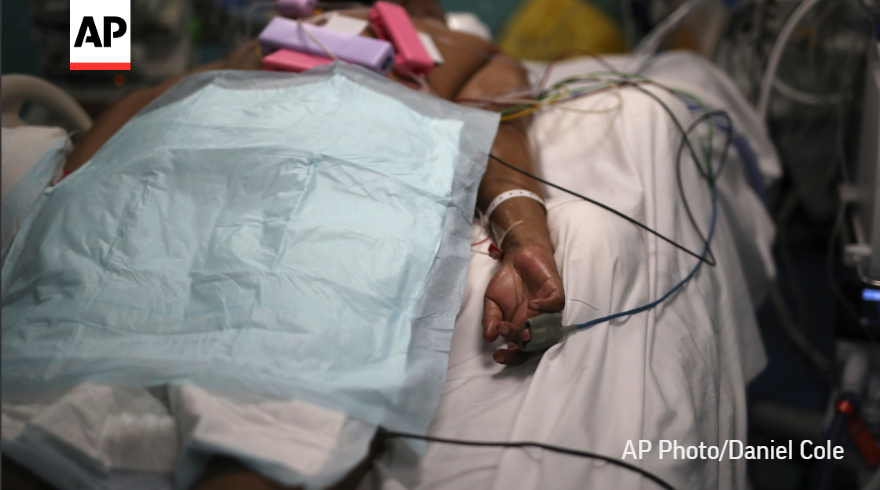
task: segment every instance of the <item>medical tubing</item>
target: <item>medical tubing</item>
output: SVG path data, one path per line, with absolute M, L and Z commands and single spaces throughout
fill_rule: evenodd
M 633 51 L 635 60 L 641 58 L 640 67 L 633 71 L 640 73 L 644 62 L 656 53 L 666 35 L 679 26 L 706 0 L 688 0 L 663 20 L 642 39 Z
M 682 178 L 681 169 L 681 159 L 683 147 L 683 142 L 679 147 L 676 159 L 676 177 L 678 189 L 689 221 L 700 239 L 708 248 L 707 256 L 713 265 L 716 263 L 714 256 L 706 238 L 702 233 L 697 223 L 685 194 Z M 733 123 L 730 117 L 726 112 L 716 110 L 706 112 L 697 119 L 688 127 L 687 132 L 688 135 L 699 126 L 699 124 L 708 119 L 711 123 L 713 117 L 717 115 L 723 116 L 727 118 L 727 124 L 728 136 L 725 141 L 725 145 L 723 149 L 717 172 L 716 171 L 713 179 L 717 181 L 726 164 L 729 153 L 729 148 L 734 138 L 732 128 Z M 700 162 L 695 162 L 696 168 L 701 171 Z M 711 159 L 711 153 L 709 153 L 706 160 Z M 710 132 L 710 143 L 713 138 Z M 715 149 L 710 147 L 709 152 Z
M 698 262 L 687 276 L 658 299 L 642 306 L 602 317 L 576 325 L 579 331 L 620 317 L 634 315 L 648 310 L 663 302 L 674 294 L 693 278 L 700 269 L 709 251 L 711 241 L 714 235 L 717 219 L 717 190 L 712 169 L 710 164 L 709 169 L 709 182 L 711 190 L 712 208 L 712 214 L 709 232 L 704 242 L 704 246 L 701 258 L 704 259 Z M 722 111 L 714 111 L 705 114 L 695 121 L 683 136 L 686 140 L 690 133 L 698 124 Z M 732 132 L 732 128 L 728 125 L 725 149 L 722 158 L 726 159 L 726 155 L 729 150 Z M 681 154 L 679 150 L 677 166 L 680 170 Z M 702 238 L 699 228 L 693 223 L 698 235 Z M 682 189 L 682 198 L 684 194 Z
M 768 205 L 767 189 L 761 171 L 757 155 L 745 136 L 738 131 L 734 130 L 732 138 L 732 145 L 737 151 L 744 165 L 747 179 L 751 187 L 765 205 Z M 707 108 L 701 105 L 693 95 L 687 94 L 679 91 L 678 94 L 692 112 L 698 110 L 705 112 Z M 723 170 L 723 162 L 719 166 L 719 170 L 716 174 L 716 180 L 719 178 Z M 728 115 L 728 124 L 733 124 Z
M 640 474 L 656 483 L 661 487 L 667 490 L 675 490 L 673 486 L 652 473 L 636 466 L 615 458 L 595 453 L 558 446 L 528 441 L 478 441 L 453 439 L 384 430 L 381 435 L 385 438 L 406 438 L 446 444 L 483 447 L 501 447 L 514 448 L 533 447 L 574 456 L 601 460 L 611 464 Z
M 773 83 L 785 48 L 789 40 L 795 29 L 802 19 L 820 0 L 803 0 L 788 18 L 782 28 L 772 48 L 764 75 L 761 82 L 760 91 L 757 107 L 759 115 L 762 121 L 766 120 L 770 96 L 774 85 Z
M 577 325 L 577 329 L 580 330 L 621 317 L 637 314 L 653 308 L 667 299 L 680 289 L 689 281 L 692 279 L 702 266 L 703 261 L 699 261 L 687 276 L 661 297 L 655 301 L 633 309 L 617 313 L 582 323 Z M 717 192 L 713 183 L 712 185 L 712 219 L 706 245 L 701 258 L 704 259 L 709 249 L 708 244 L 711 240 L 714 234 L 717 214 Z
M 858 398 L 854 393 L 843 392 L 835 404 L 835 414 L 827 430 L 827 442 L 828 440 L 832 449 L 842 444 L 846 435 L 847 424 L 851 415 L 854 413 L 854 407 L 858 402 Z M 831 482 L 837 460 L 827 454 L 825 459 L 819 462 L 815 477 L 813 480 L 812 490 L 828 490 L 831 486 Z

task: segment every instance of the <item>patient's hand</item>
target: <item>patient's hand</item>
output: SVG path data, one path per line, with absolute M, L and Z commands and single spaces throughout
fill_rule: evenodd
M 517 337 L 519 328 L 525 320 L 541 313 L 561 311 L 564 306 L 564 295 L 563 286 L 551 250 L 546 247 L 529 246 L 521 248 L 515 247 L 505 251 L 505 256 L 500 267 L 488 285 L 484 299 L 483 321 L 484 339 L 489 342 L 493 342 L 501 335 L 511 341 L 506 349 L 502 348 L 494 353 L 493 358 L 497 363 L 510 365 L 521 363 L 526 356 L 514 342 Z
M 564 290 L 556 266 L 544 206 L 531 199 L 505 199 L 488 217 L 499 230 L 506 230 L 499 246 L 505 251 L 502 264 L 488 285 L 484 298 L 483 325 L 483 338 L 492 343 L 501 335 L 510 341 L 516 340 L 520 327 L 525 320 L 540 313 L 561 311 L 564 306 Z M 477 197 L 477 206 L 485 212 L 495 198 L 505 192 L 519 189 L 529 191 L 539 196 L 543 194 L 542 186 L 531 176 L 537 173 L 532 161 L 528 130 L 530 118 L 524 117 L 500 123 Z M 516 60 L 503 55 L 496 55 L 472 76 L 458 95 L 458 99 L 475 99 L 512 92 L 529 86 L 528 73 Z M 510 365 L 522 362 L 527 355 L 511 342 L 508 347 L 497 350 L 492 357 L 498 363 Z

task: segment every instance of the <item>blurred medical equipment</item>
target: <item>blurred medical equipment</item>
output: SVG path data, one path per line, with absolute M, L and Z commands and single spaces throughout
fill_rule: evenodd
M 823 436 L 831 445 L 840 445 L 860 454 L 866 464 L 866 468 L 877 468 L 880 463 L 880 447 L 877 442 L 880 437 L 880 350 L 877 345 L 845 340 L 837 342 L 837 360 L 842 367 L 839 382 L 831 397 L 828 411 L 824 425 Z M 811 488 L 815 490 L 829 490 L 832 486 L 834 470 L 841 463 L 834 459 L 827 459 L 817 465 Z
M 20 117 L 23 104 L 29 102 L 42 105 L 52 112 L 74 131 L 83 133 L 91 127 L 92 120 L 80 105 L 67 93 L 55 85 L 36 77 L 25 75 L 11 74 L 2 76 L 2 103 L 2 127 L 15 127 L 23 124 Z
M 878 51 L 880 44 L 875 42 L 869 47 L 863 89 L 863 107 L 858 151 L 856 180 L 850 182 L 845 165 L 840 192 L 840 203 L 829 245 L 829 271 L 835 242 L 840 236 L 843 263 L 856 269 L 856 280 L 838 285 L 833 274 L 828 273 L 839 299 L 837 322 L 835 333 L 837 340 L 837 360 L 843 367 L 840 381 L 830 398 L 828 420 L 825 425 L 825 435 L 831 443 L 853 442 L 870 468 L 876 468 L 880 460 L 880 450 L 877 443 L 880 438 L 880 345 L 877 340 L 880 336 L 880 278 L 877 267 L 880 260 L 878 232 L 880 221 L 878 202 L 880 156 L 878 116 L 880 112 L 880 65 Z M 818 469 L 813 486 L 815 490 L 829 490 L 836 462 L 827 460 Z
M 746 4 L 732 13 L 730 26 L 716 56 L 717 63 L 728 71 L 765 120 L 783 157 L 787 176 L 784 187 L 770 188 L 768 204 L 775 209 L 778 232 L 777 247 L 784 280 L 771 290 L 771 299 L 785 332 L 813 366 L 826 373 L 833 365 L 828 354 L 812 348 L 804 335 L 809 316 L 806 299 L 792 256 L 792 223 L 800 211 L 813 223 L 827 222 L 838 216 L 831 235 L 848 234 L 850 222 L 844 208 L 852 200 L 869 199 L 873 191 L 867 187 L 857 190 L 853 187 L 856 155 L 852 149 L 862 145 L 861 155 L 877 136 L 876 122 L 872 122 L 876 110 L 871 108 L 872 88 L 869 74 L 862 95 L 861 69 L 876 36 L 869 8 L 842 1 L 806 0 L 802 2 L 759 2 Z M 860 245 L 846 244 L 843 264 L 853 266 L 865 278 L 870 267 L 864 259 L 871 240 L 869 236 Z M 835 291 L 841 288 L 834 273 L 836 237 L 828 245 L 828 276 Z M 871 187 L 874 180 L 860 163 L 858 172 L 860 185 Z M 863 220 L 853 232 L 864 237 L 865 224 Z M 863 136 L 866 131 L 872 136 L 857 138 L 859 125 Z M 854 260 L 856 250 L 862 253 L 863 259 Z
M 637 58 L 642 57 L 647 58 L 657 53 L 664 39 L 670 32 L 679 27 L 707 0 L 687 0 L 671 14 L 663 20 L 648 33 L 639 43 L 632 52 Z
M 805 0 L 798 4 L 796 9 L 791 14 L 781 29 L 770 53 L 765 71 L 761 81 L 759 97 L 757 104 L 758 111 L 762 118 L 767 118 L 769 99 L 775 82 L 780 61 L 784 50 L 787 46 L 790 39 L 795 29 L 814 6 L 822 0 Z
M 877 193 L 876 169 L 878 165 L 878 83 L 876 14 L 867 2 L 806 0 L 798 2 L 754 2 L 736 10 L 715 59 L 736 79 L 741 90 L 752 100 L 773 136 L 786 168 L 786 178 L 777 188 L 771 188 L 769 204 L 775 208 L 780 281 L 770 289 L 770 299 L 778 323 L 803 362 L 797 372 L 814 386 L 820 400 L 827 403 L 825 423 L 812 426 L 804 417 L 802 427 L 775 434 L 802 437 L 816 430 L 815 443 L 841 444 L 860 455 L 843 462 L 825 462 L 811 475 L 814 489 L 831 488 L 835 467 L 846 466 L 864 478 L 877 465 L 877 438 L 880 433 L 871 394 L 867 387 L 880 369 L 875 353 L 880 337 L 879 303 L 873 301 L 877 288 L 872 234 L 878 223 L 874 197 Z M 829 311 L 836 305 L 836 316 L 817 324 L 814 319 L 817 307 L 809 303 L 817 290 L 811 283 L 818 280 L 837 299 L 822 309 Z M 826 258 L 822 275 L 811 274 L 807 255 L 815 242 Z M 768 411 L 760 408 L 753 418 L 757 426 L 768 426 Z M 870 353 L 868 363 L 858 361 L 860 348 Z M 797 410 L 789 409 L 793 421 Z
M 868 61 L 865 73 L 860 141 L 857 157 L 857 171 L 854 189 L 858 197 L 858 209 L 854 214 L 853 228 L 855 231 L 853 243 L 847 244 L 844 249 L 846 262 L 854 265 L 863 281 L 869 285 L 880 286 L 880 42 L 873 42 L 868 51 Z

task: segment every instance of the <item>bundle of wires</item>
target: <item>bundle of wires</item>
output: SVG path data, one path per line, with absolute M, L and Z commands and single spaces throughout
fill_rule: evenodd
M 651 309 L 671 297 L 693 278 L 704 263 L 714 266 L 715 262 L 710 246 L 716 228 L 717 214 L 717 192 L 716 183 L 726 164 L 733 133 L 733 124 L 729 114 L 720 110 L 711 110 L 696 97 L 690 94 L 661 85 L 644 77 L 616 72 L 602 72 L 566 79 L 541 92 L 534 100 L 514 100 L 501 98 L 481 99 L 477 102 L 510 104 L 509 108 L 502 111 L 502 120 L 510 120 L 526 116 L 545 107 L 556 107 L 568 101 L 624 86 L 633 87 L 650 97 L 663 107 L 682 136 L 676 159 L 676 174 L 679 192 L 689 219 L 703 245 L 701 253 L 697 254 L 653 229 L 611 207 L 522 170 L 491 154 L 490 157 L 499 163 L 544 184 L 599 206 L 641 228 L 698 259 L 691 271 L 672 288 L 659 298 L 640 307 L 610 315 L 577 325 L 579 330 L 620 317 L 632 315 Z M 454 445 L 504 447 L 512 448 L 535 447 L 559 453 L 601 460 L 640 474 L 668 490 L 675 488 L 659 477 L 643 469 L 615 458 L 594 453 L 535 442 L 476 441 L 452 439 L 398 432 L 383 432 L 384 438 L 407 438 Z M 693 160 L 700 175 L 707 183 L 711 192 L 711 221 L 705 237 L 697 224 L 683 188 L 681 173 L 685 146 Z M 658 96 L 642 86 L 648 84 L 660 87 L 671 93 L 697 101 L 703 109 L 703 114 L 695 119 L 686 130 L 668 105 Z M 712 163 L 714 127 L 717 119 L 723 120 L 726 137 L 719 165 L 715 168 Z M 708 124 L 708 145 L 704 150 L 705 163 L 701 165 L 697 150 L 691 140 L 691 134 L 704 123 Z M 582 82 L 593 82 L 585 87 L 571 89 L 570 85 Z
M 604 204 L 528 173 L 505 162 L 496 156 L 490 154 L 491 158 L 504 165 L 535 180 L 601 207 L 645 230 L 690 255 L 711 266 L 716 264 L 708 244 L 710 240 L 704 236 L 697 225 L 681 183 L 681 156 L 686 146 L 701 176 L 714 188 L 714 182 L 723 170 L 732 139 L 733 129 L 732 121 L 725 111 L 710 111 L 707 105 L 694 95 L 685 91 L 663 85 L 642 76 L 617 72 L 596 72 L 565 79 L 542 91 L 532 100 L 501 98 L 467 99 L 466 102 L 476 102 L 496 104 L 507 104 L 511 106 L 501 111 L 502 121 L 508 121 L 524 117 L 545 107 L 556 108 L 565 108 L 562 104 L 581 98 L 625 87 L 632 87 L 650 97 L 663 107 L 683 137 L 677 161 L 678 186 L 691 224 L 696 230 L 704 244 L 704 250 L 700 253 L 696 253 L 649 227 Z M 692 123 L 691 127 L 686 130 L 665 102 L 652 92 L 644 88 L 644 85 L 651 85 L 661 88 L 674 95 L 694 101 L 702 108 L 704 114 Z M 715 125 L 712 121 L 716 118 L 724 118 L 727 137 L 721 162 L 716 173 L 712 178 L 711 148 Z M 708 122 L 708 130 L 709 147 L 704 153 L 705 169 L 700 164 L 698 153 L 690 140 L 690 134 L 703 122 Z M 592 83 L 572 90 L 571 85 L 579 83 Z M 714 224 L 709 226 L 714 229 Z
M 576 325 L 578 330 L 585 329 L 618 318 L 644 312 L 658 305 L 673 295 L 695 276 L 704 262 L 714 266 L 715 262 L 711 255 L 710 243 L 714 234 L 717 215 L 717 194 L 715 182 L 725 163 L 732 138 L 732 121 L 725 111 L 708 111 L 694 121 L 686 131 L 671 110 L 661 99 L 651 92 L 637 85 L 632 85 L 658 102 L 670 116 L 683 136 L 677 157 L 676 170 L 679 189 L 687 214 L 693 227 L 703 242 L 703 251 L 698 255 L 656 231 L 608 206 L 523 171 L 492 155 L 490 157 L 510 168 L 552 187 L 597 205 L 644 229 L 676 247 L 699 259 L 691 272 L 672 288 L 658 299 L 639 307 L 605 316 Z M 707 181 L 711 189 L 712 215 L 709 231 L 705 238 L 696 222 L 684 192 L 681 177 L 681 156 L 686 145 L 701 174 Z M 711 158 L 712 121 L 716 116 L 727 119 L 727 135 L 721 163 L 717 173 L 713 170 Z M 710 145 L 706 152 L 706 170 L 701 169 L 696 151 L 690 141 L 690 134 L 704 121 L 709 121 L 710 135 L 709 133 Z

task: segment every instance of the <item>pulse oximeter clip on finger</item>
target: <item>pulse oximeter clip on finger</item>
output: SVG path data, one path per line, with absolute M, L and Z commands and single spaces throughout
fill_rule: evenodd
M 535 352 L 545 350 L 559 342 L 565 336 L 577 330 L 577 325 L 562 325 L 562 313 L 558 312 L 556 313 L 546 313 L 526 320 L 520 328 L 517 339 L 517 345 L 525 352 Z M 523 340 L 523 333 L 528 330 L 530 334 L 529 340 Z

